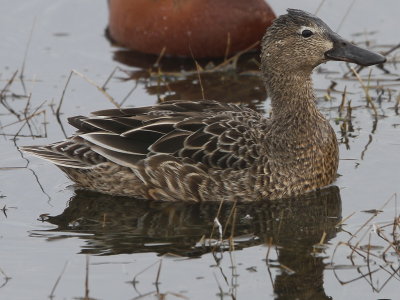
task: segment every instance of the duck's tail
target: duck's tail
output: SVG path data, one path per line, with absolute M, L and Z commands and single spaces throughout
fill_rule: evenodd
M 28 153 L 40 158 L 51 162 L 61 167 L 85 169 L 89 169 L 92 168 L 100 163 L 107 161 L 105 158 L 92 151 L 88 146 L 84 144 L 76 143 L 71 140 L 64 141 L 43 146 L 23 146 L 18 148 L 22 151 Z

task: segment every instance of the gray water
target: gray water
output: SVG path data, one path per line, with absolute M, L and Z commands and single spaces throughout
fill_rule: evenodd
M 236 208 L 235 251 L 221 252 L 203 244 L 211 236 L 218 205 L 157 204 L 75 191 L 70 182 L 58 168 L 44 161 L 20 153 L 16 146 L 56 142 L 75 131 L 65 122 L 68 116 L 88 114 L 92 111 L 114 107 L 104 95 L 81 77 L 74 75 L 65 91 L 59 124 L 53 112 L 58 106 L 72 68 L 101 86 L 115 68 L 120 67 L 107 85 L 107 91 L 119 103 L 134 89 L 123 106 L 139 106 L 153 104 L 162 99 L 182 98 L 201 99 L 201 91 L 195 75 L 183 75 L 169 79 L 169 90 L 164 84 L 143 76 L 143 71 L 154 58 L 133 55 L 111 45 L 103 34 L 107 24 L 107 1 L 49 0 L 1 0 L 0 37 L 0 91 L 18 70 L 17 76 L 5 94 L 6 104 L 0 104 L 0 209 L 0 286 L 0 299 L 46 299 L 50 294 L 58 277 L 62 274 L 54 293 L 54 299 L 72 299 L 85 297 L 85 277 L 88 273 L 88 297 L 98 299 L 162 299 L 163 294 L 168 299 L 326 299 L 398 299 L 400 291 L 398 236 L 392 236 L 393 227 L 384 225 L 393 223 L 393 218 L 398 215 L 394 193 L 400 193 L 400 118 L 396 106 L 396 97 L 400 97 L 399 71 L 396 63 L 385 64 L 388 74 L 376 67 L 361 70 L 360 74 L 366 83 L 371 70 L 371 86 L 384 85 L 383 89 L 370 88 L 370 93 L 377 110 L 377 118 L 366 104 L 364 92 L 355 77 L 343 78 L 348 69 L 345 63 L 330 62 L 318 69 L 314 76 L 319 108 L 332 122 L 340 143 L 340 176 L 334 186 L 294 201 L 260 205 L 241 205 Z M 329 1 L 325 1 L 317 14 L 344 37 L 379 51 L 386 51 L 400 42 L 398 33 L 400 4 L 397 0 L 373 1 L 356 1 L 344 20 L 350 1 Z M 251 57 L 244 56 L 239 70 L 208 75 L 203 78 L 206 97 L 224 101 L 232 97 L 268 114 L 270 107 Z M 269 2 L 277 14 L 282 14 L 288 6 L 315 12 L 321 1 L 274 1 Z M 229 215 L 233 207 L 223 206 L 220 217 L 222 225 L 228 224 L 224 239 L 230 235 Z M 165 70 L 177 70 L 182 62 L 164 61 Z M 345 86 L 347 90 L 346 104 L 342 113 L 338 112 Z M 373 214 L 364 211 L 373 209 L 382 210 L 375 218 L 362 227 Z M 351 124 L 345 121 L 349 99 L 352 107 Z M 399 60 L 400 51 L 389 54 L 389 60 Z M 335 90 L 327 98 L 327 89 L 336 81 Z M 211 242 L 218 242 L 218 234 L 214 231 Z M 27 125 L 23 119 L 37 113 Z M 356 236 L 349 242 L 350 232 Z M 344 219 L 343 226 L 335 226 Z M 18 78 L 23 69 L 23 80 Z M 384 231 L 379 238 L 379 227 Z

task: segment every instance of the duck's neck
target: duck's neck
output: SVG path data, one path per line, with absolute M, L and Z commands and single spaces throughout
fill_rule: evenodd
M 271 99 L 272 113 L 272 119 L 283 123 L 286 120 L 293 120 L 304 121 L 313 119 L 314 117 L 321 118 L 321 114 L 317 109 L 315 103 L 315 98 L 311 76 L 312 71 L 290 72 L 281 70 L 277 71 L 267 70 L 264 74 L 265 82 L 268 93 Z

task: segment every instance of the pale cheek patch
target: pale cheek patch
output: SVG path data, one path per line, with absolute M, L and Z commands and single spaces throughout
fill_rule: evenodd
M 329 40 L 324 40 L 323 45 L 324 45 L 324 49 L 327 51 L 332 49 L 333 47 L 333 42 Z

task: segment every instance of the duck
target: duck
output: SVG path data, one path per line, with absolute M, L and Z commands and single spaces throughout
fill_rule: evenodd
M 76 133 L 65 140 L 48 145 L 20 147 L 24 151 L 54 163 L 75 183 L 77 188 L 118 196 L 125 196 L 150 200 L 191 202 L 214 201 L 234 201 L 245 202 L 281 199 L 295 197 L 328 185 L 336 180 L 339 156 L 336 134 L 329 122 L 317 108 L 311 77 L 314 67 L 329 61 L 344 61 L 366 66 L 385 63 L 385 57 L 352 44 L 334 32 L 319 18 L 302 10 L 288 9 L 286 14 L 279 16 L 267 30 L 261 42 L 261 73 L 271 101 L 271 113 L 269 117 L 239 104 L 225 103 L 209 100 L 190 101 L 180 100 L 169 101 L 145 107 L 110 109 L 93 112 L 90 116 L 76 116 L 68 119 L 69 123 L 77 129 Z

